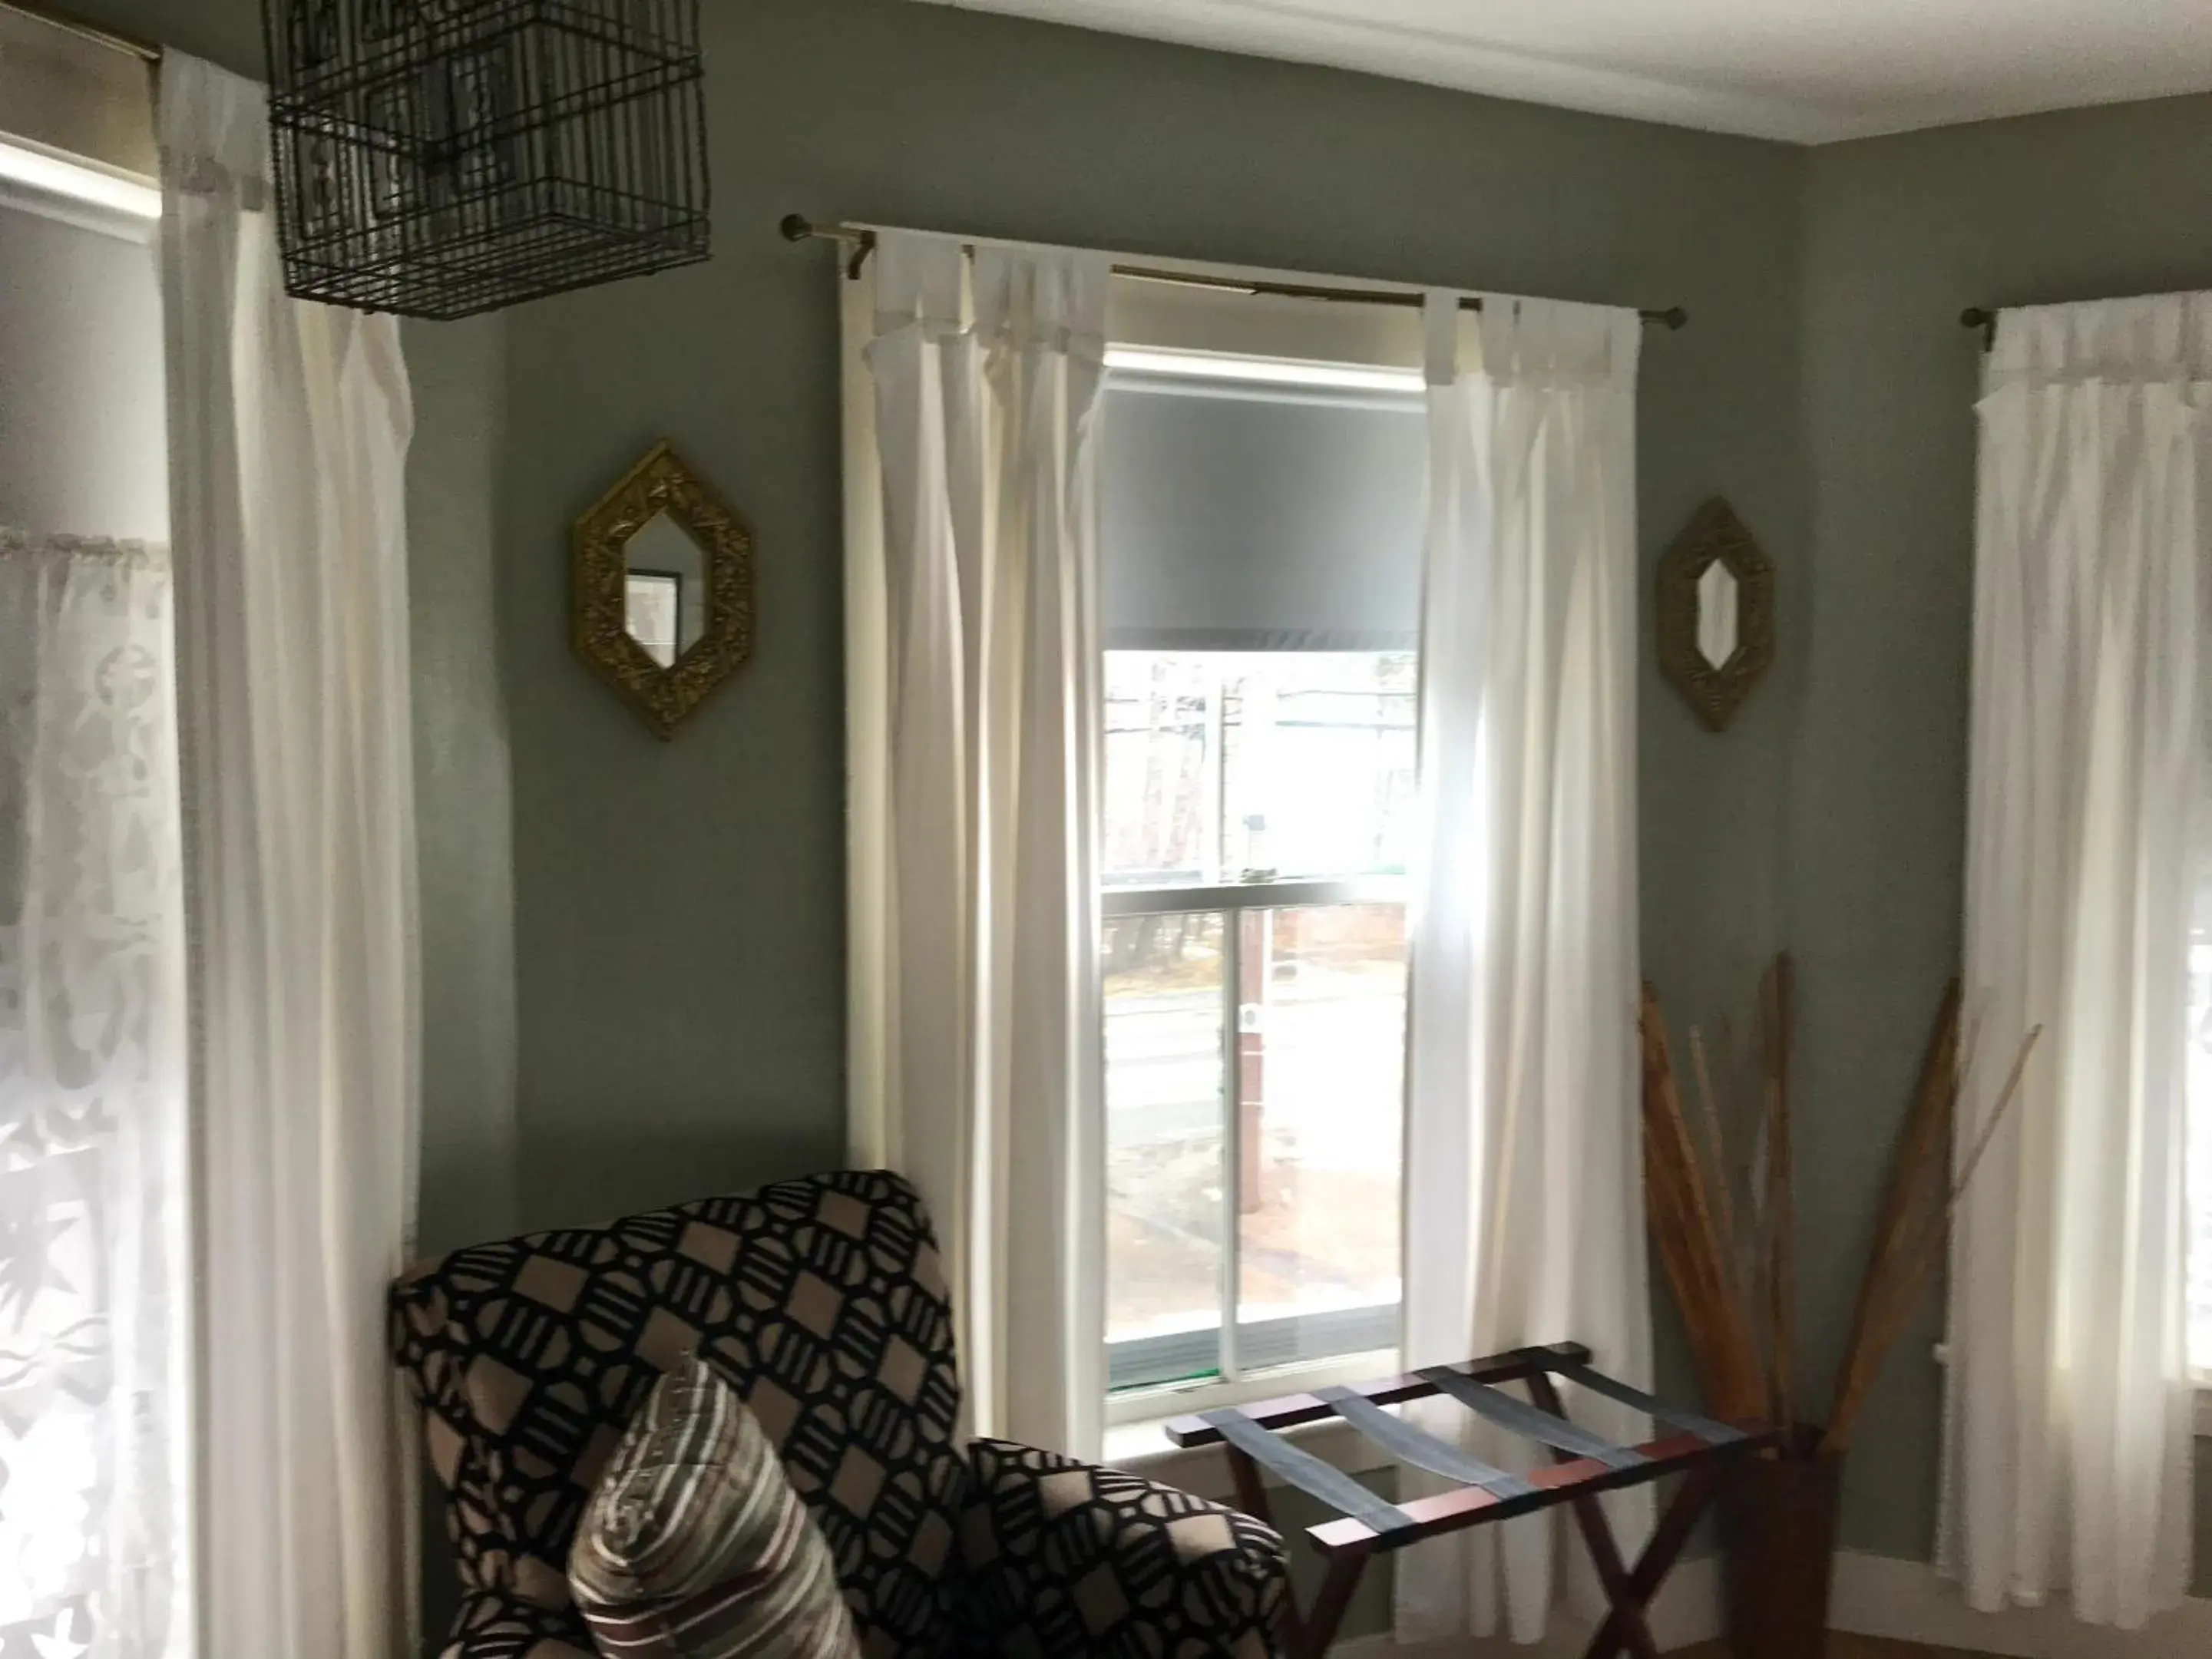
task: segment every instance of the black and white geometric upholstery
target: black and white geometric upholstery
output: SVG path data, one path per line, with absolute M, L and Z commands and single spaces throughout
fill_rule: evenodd
M 976 1650 L 994 1653 L 1097 1655 L 1110 1659 L 1231 1656 L 1261 1659 L 1268 1654 L 1286 1586 L 1284 1546 L 1271 1528 L 1238 1512 L 1135 1476 L 1019 1445 L 986 1440 L 970 1445 L 974 1481 L 960 1534 L 967 1578 L 961 1600 L 964 1632 Z
M 423 1419 L 465 1592 L 445 1659 L 570 1659 L 592 1650 L 568 1589 L 567 1562 L 579 1517 L 622 1432 L 662 1371 L 687 1352 L 701 1353 L 744 1395 L 827 1540 L 866 1655 L 921 1659 L 976 1650 L 1040 1655 L 1265 1653 L 1246 1644 L 1255 1613 L 1272 1610 L 1283 1585 L 1280 1540 L 1256 1522 L 1130 1476 L 1090 1472 L 1097 1496 L 1065 1504 L 1074 1465 L 992 1442 L 964 1449 L 954 1432 L 960 1398 L 949 1301 L 927 1214 L 913 1188 L 888 1173 L 842 1172 L 584 1228 L 473 1247 L 410 1273 L 391 1291 L 393 1351 Z M 963 1515 L 969 1534 L 999 1549 L 990 1561 L 962 1561 Z M 1110 1519 L 1116 1546 L 1107 1556 L 1079 1541 Z M 1040 1601 L 1027 1622 L 1010 1612 L 1024 1583 Z M 988 1618 L 965 1607 L 971 1582 L 993 1599 Z M 1060 1569 L 1081 1559 L 1091 1565 L 1069 1579 Z M 1113 1613 L 1112 1582 L 1129 1611 Z
M 595 1650 L 574 1607 L 556 1610 L 533 1606 L 499 1592 L 473 1592 L 465 1596 L 448 1631 L 442 1659 L 465 1655 L 466 1659 L 595 1659 Z

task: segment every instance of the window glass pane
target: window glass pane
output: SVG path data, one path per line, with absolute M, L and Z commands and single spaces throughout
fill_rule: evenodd
M 1224 918 L 1217 914 L 1124 918 L 1105 924 L 1104 960 L 1109 1257 L 1106 1318 L 1109 1344 L 1203 1334 L 1195 1344 L 1170 1345 L 1144 1382 L 1209 1373 L 1218 1368 L 1224 1222 Z
M 1257 879 L 1401 872 L 1407 868 L 1415 805 L 1418 657 L 1404 652 L 1183 653 L 1118 651 L 1107 653 L 1104 867 L 1109 885 L 1212 884 Z
M 1239 1357 L 1243 1370 L 1395 1344 L 1396 1317 L 1350 1317 L 1361 1310 L 1394 1310 L 1401 1295 L 1401 1194 L 1407 970 L 1404 907 L 1363 904 L 1245 912 L 1239 919 L 1240 1324 Z
M 1223 659 L 1225 862 L 1231 880 L 1404 872 L 1415 802 L 1417 659 L 1410 653 L 1292 653 Z
M 1212 657 L 1146 652 L 1106 653 L 1106 734 L 1103 868 L 1109 885 L 1194 884 L 1213 882 L 1218 872 L 1220 789 L 1218 745 L 1219 673 Z

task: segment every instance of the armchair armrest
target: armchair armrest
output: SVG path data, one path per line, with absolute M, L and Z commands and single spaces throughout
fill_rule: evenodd
M 573 1608 L 551 1609 L 487 1591 L 466 1595 L 452 1623 L 439 1659 L 595 1659 L 596 1650 L 578 1613 Z
M 1007 1443 L 979 1440 L 969 1449 L 972 1481 L 961 1528 L 960 1624 L 976 1650 L 1057 1656 L 1207 1654 L 1268 1659 L 1287 1585 L 1285 1544 L 1269 1527 L 1238 1512 L 1133 1474 Z

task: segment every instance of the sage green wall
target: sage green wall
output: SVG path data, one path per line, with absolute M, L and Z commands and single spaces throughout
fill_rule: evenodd
M 1204 52 L 898 0 L 734 0 L 708 10 L 717 258 L 707 266 L 544 301 L 510 314 L 504 611 L 515 752 L 524 1214 L 536 1223 L 591 1217 L 839 1162 L 843 1146 L 841 514 L 836 315 L 829 252 L 785 245 L 775 228 L 792 210 L 1114 248 L 1691 308 L 1692 327 L 1649 342 L 1642 434 L 1645 541 L 1655 552 L 1705 495 L 1725 490 L 1771 541 L 1791 593 L 1804 520 L 1795 311 L 1802 151 L 1501 102 L 1339 72 Z M 672 437 L 759 532 L 759 656 L 672 744 L 662 744 L 570 659 L 565 629 L 567 526 L 653 441 Z M 1725 742 L 1705 735 L 1652 677 L 1644 687 L 1647 957 L 1660 979 L 1710 988 L 1780 937 L 1788 674 Z
M 426 1237 L 438 1243 L 660 1202 L 837 1162 L 842 1150 L 842 747 L 836 319 L 824 251 L 787 248 L 773 226 L 788 210 L 1337 272 L 1692 307 L 1691 330 L 1649 343 L 1641 439 L 1646 562 L 1706 493 L 1728 493 L 1780 566 L 1784 641 L 1777 675 L 1724 739 L 1700 732 L 1646 664 L 1643 685 L 1644 957 L 1680 1021 L 1738 1005 L 1762 956 L 1787 939 L 1801 961 L 1805 1157 L 1806 1357 L 1816 1378 L 1833 1363 L 1882 1170 L 1936 991 L 1958 958 L 1975 380 L 1974 342 L 1951 320 L 1963 305 L 2145 291 L 2212 283 L 2212 100 L 2179 99 L 1799 151 L 890 0 L 721 0 L 708 12 L 718 257 L 704 268 L 543 302 L 469 331 L 410 329 L 423 433 L 411 471 L 426 909 Z M 758 528 L 763 626 L 758 660 L 674 744 L 660 745 L 569 659 L 564 625 L 567 525 L 647 444 L 671 435 Z M 1844 1536 L 1855 1547 L 1922 1557 L 1931 1535 L 1938 1389 L 1931 1314 L 1890 1370 L 1850 1471 Z M 255 0 L 80 0 L 88 13 L 252 72 L 261 58 Z M 520 943 L 520 1035 L 507 973 L 509 903 Z M 503 747 L 512 720 L 513 895 Z
M 495 316 L 455 324 L 403 325 L 417 426 L 408 463 L 410 625 L 422 975 L 422 1110 L 418 1250 L 426 1257 L 517 1231 L 516 1018 L 511 781 L 495 586 L 503 443 L 505 325 Z M 434 1638 L 447 1629 L 459 1595 L 441 1504 L 428 1501 L 422 1510 L 423 1630 Z M 434 1477 L 425 1472 L 423 1491 L 435 1492 Z
M 411 637 L 422 977 L 423 1101 L 420 1249 L 428 1255 L 513 1232 L 517 1224 L 516 1072 L 519 1036 L 514 988 L 514 830 L 507 719 L 495 586 L 504 446 L 505 325 L 497 317 L 448 325 L 406 324 L 404 332 L 417 422 L 408 470 Z
M 428 1257 L 519 1228 L 512 790 L 495 589 L 504 429 L 505 322 L 495 316 L 447 325 L 403 325 L 416 422 L 408 464 L 410 628 L 422 975 L 422 1110 L 418 1251 Z M 422 1629 L 434 1639 L 448 1627 L 459 1595 L 441 1504 L 427 1502 L 421 1511 Z M 435 1492 L 434 1476 L 424 1473 L 423 1491 Z
M 1799 600 L 1808 621 L 1795 747 L 1791 932 L 1803 963 L 1804 1038 L 1800 1085 L 1807 1167 L 1832 1173 L 1804 1193 L 1808 1351 L 1823 1374 L 1832 1364 L 1871 1230 L 1883 1157 L 1905 1103 L 1938 990 L 1960 961 L 1978 341 L 1955 323 L 1962 307 L 2128 295 L 2212 285 L 2212 99 L 2190 98 L 2037 117 L 1822 148 L 1809 152 L 1802 270 L 1803 392 L 1813 468 L 1813 532 Z M 1923 1558 L 1932 1544 L 1940 1392 L 1933 1309 L 1891 1365 L 1848 1469 L 1844 1537 L 1851 1546 Z
M 1725 491 L 1770 540 L 1790 595 L 1804 520 L 1795 328 L 1800 152 L 890 0 L 748 0 L 708 15 L 718 258 L 703 268 L 550 301 L 512 313 L 504 623 L 512 668 L 522 1045 L 523 1211 L 532 1224 L 595 1217 L 841 1162 L 843 1042 L 841 507 L 836 309 L 828 251 L 785 245 L 775 222 L 791 210 L 1150 252 L 1691 308 L 1688 331 L 1651 337 L 1645 359 L 1641 497 L 1651 556 L 1706 495 Z M 667 435 L 749 516 L 759 534 L 759 658 L 672 744 L 662 744 L 570 659 L 565 634 L 567 526 L 639 453 Z M 1648 669 L 1643 690 L 1646 958 L 1660 981 L 1708 1002 L 1749 976 L 1781 936 L 1791 672 L 1786 669 L 1725 743 L 1705 734 Z M 1385 1585 L 1377 1577 L 1349 1629 L 1382 1628 Z
M 453 988 L 430 1010 L 426 1223 L 443 1239 L 611 1213 L 839 1162 L 843 1058 L 839 487 L 836 319 L 825 251 L 788 248 L 773 229 L 785 211 L 1606 301 L 1688 304 L 1692 328 L 1649 342 L 1640 442 L 1647 563 L 1705 494 L 1729 494 L 1779 565 L 1784 641 L 1776 675 L 1725 738 L 1702 733 L 1645 663 L 1642 739 L 1644 957 L 1680 1022 L 1740 1006 L 1763 955 L 1787 939 L 1802 970 L 1805 1241 L 1808 1370 L 1824 1378 L 1840 1339 L 1889 1144 L 1938 989 L 1958 958 L 1976 350 L 1952 319 L 1963 305 L 2141 291 L 2212 283 L 2212 100 L 2182 99 L 1799 151 L 891 0 L 722 0 L 708 10 L 718 257 L 706 267 L 524 307 L 498 331 L 410 331 L 425 428 L 413 476 L 417 528 L 447 524 L 439 555 L 417 545 L 418 676 L 423 688 L 426 980 Z M 574 664 L 565 642 L 566 526 L 640 452 L 672 436 L 760 532 L 760 656 L 673 744 L 662 745 Z M 1932 1532 L 1936 1401 L 1933 1312 L 1891 1368 L 1850 1468 L 1844 1535 L 1855 1547 L 1924 1557 Z M 253 0 L 86 0 L 101 17 L 251 70 L 260 57 Z M 500 733 L 512 719 L 520 1106 L 505 1087 Z M 498 628 L 483 615 L 486 536 L 496 535 Z M 486 454 L 496 453 L 501 512 L 488 524 Z
M 1640 438 L 1646 562 L 1706 494 L 1725 492 L 1767 540 L 1783 574 L 1784 666 L 1726 741 L 1705 735 L 1647 665 L 1642 689 L 1645 956 L 1652 975 L 1688 1008 L 1724 1006 L 1782 938 L 1804 489 L 1796 318 L 1804 154 L 1788 148 L 1487 100 L 1366 77 L 1085 33 L 899 0 L 717 0 L 707 9 L 718 257 L 707 267 L 538 303 L 493 320 L 406 330 L 419 426 L 409 473 L 425 984 L 424 1248 L 438 1249 L 527 1225 L 597 1218 L 842 1162 L 843 1020 L 840 463 L 836 305 L 826 252 L 789 248 L 773 227 L 789 210 L 1185 256 L 1618 302 L 1687 305 L 1692 327 L 1649 340 Z M 672 436 L 759 532 L 762 631 L 757 660 L 673 744 L 663 745 L 574 664 L 566 647 L 567 526 L 648 444 Z M 76 0 L 88 16 L 259 75 L 258 0 Z M 429 1523 L 426 1626 L 441 1629 L 453 1587 Z M 1385 1584 L 1366 1588 L 1351 1629 L 1382 1627 Z
M 1651 556 L 1705 494 L 1724 490 L 1769 541 L 1783 569 L 1786 629 L 1804 517 L 1795 322 L 1802 151 L 891 0 L 728 0 L 708 9 L 718 256 L 708 266 L 526 306 L 477 334 L 409 330 L 422 424 L 412 477 L 418 588 L 440 594 L 416 644 L 428 712 L 422 714 L 425 888 L 434 1119 L 501 1091 L 500 888 L 488 861 L 502 838 L 499 745 L 511 720 L 520 1007 L 519 1215 L 529 1223 L 593 1216 L 836 1162 L 842 1150 L 842 673 L 836 315 L 826 252 L 781 243 L 774 222 L 792 210 L 1114 247 L 1622 302 L 1686 303 L 1692 327 L 1650 341 L 1642 429 L 1644 538 Z M 567 526 L 649 442 L 673 436 L 759 530 L 763 632 L 757 661 L 673 744 L 661 745 L 574 664 L 565 644 Z M 1646 668 L 1644 748 L 1646 956 L 1656 977 L 1696 1006 L 1720 1000 L 1782 936 L 1791 658 L 1725 743 L 1703 734 Z M 88 15 L 255 74 L 262 61 L 256 0 L 81 0 Z M 503 1102 L 487 1101 L 482 1123 L 426 1127 L 456 1151 L 455 1206 L 485 1176 L 481 1226 L 456 1212 L 440 1236 L 496 1231 L 509 1220 L 490 1159 L 504 1133 Z M 480 616 L 483 443 L 503 453 L 498 629 Z M 481 394 L 502 352 L 507 430 Z M 501 661 L 506 707 L 479 671 Z

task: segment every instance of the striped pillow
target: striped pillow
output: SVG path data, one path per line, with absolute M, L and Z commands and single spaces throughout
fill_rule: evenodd
M 695 1355 L 683 1360 L 659 1381 L 625 1433 L 584 1513 L 569 1561 L 570 1585 L 601 1655 L 617 1659 L 856 1659 L 859 1649 L 828 1546 L 786 1476 L 767 1436 L 734 1390 Z

